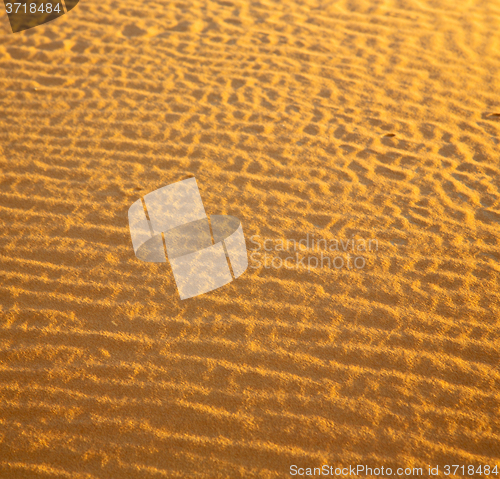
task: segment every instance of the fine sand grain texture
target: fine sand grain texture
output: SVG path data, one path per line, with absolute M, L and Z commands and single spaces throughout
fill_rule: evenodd
M 430 466 L 500 464 L 500 0 L 304 0 L 82 1 L 73 11 L 53 22 L 13 35 L 3 9 L 0 22 L 0 478 L 113 479 L 144 478 L 289 478 L 290 466 L 424 467 Z M 133 254 L 126 213 L 133 202 L 157 188 L 195 175 L 207 214 L 234 215 L 241 221 L 249 249 L 278 241 L 310 237 L 348 241 L 376 240 L 377 248 L 363 253 L 364 268 L 266 268 L 254 262 L 240 278 L 213 292 L 180 302 L 170 265 L 140 262 Z M 312 248 L 296 253 L 305 258 L 321 254 Z M 332 260 L 350 253 L 321 251 Z M 274 259 L 288 255 L 272 251 Z

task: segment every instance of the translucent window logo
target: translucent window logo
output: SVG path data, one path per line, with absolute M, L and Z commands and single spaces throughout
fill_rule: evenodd
M 137 258 L 147 262 L 166 262 L 168 257 L 179 293 L 182 300 L 214 290 L 230 282 L 241 275 L 248 267 L 247 251 L 241 223 L 236 217 L 221 215 L 210 215 L 210 221 L 206 214 L 195 178 L 191 178 L 163 187 L 150 193 L 133 203 L 128 212 L 129 224 L 133 247 Z
M 15 33 L 32 28 L 51 21 L 65 14 L 77 6 L 80 0 L 31 0 L 18 2 L 10 0 L 4 0 L 6 10 L 13 33 Z

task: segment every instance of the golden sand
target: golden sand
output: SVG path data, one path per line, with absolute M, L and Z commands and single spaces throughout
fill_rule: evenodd
M 369 465 L 395 468 L 500 463 L 500 166 L 500 0 L 438 0 L 243 1 L 223 0 L 162 2 L 81 0 L 80 5 L 61 19 L 22 33 L 11 34 L 5 12 L 0 15 L 0 262 L 0 478 L 289 478 L 290 467 Z M 366 255 L 366 266 L 360 270 L 251 268 L 226 287 L 180 302 L 169 264 L 144 264 L 133 255 L 127 220 L 128 206 L 149 191 L 195 175 L 208 214 L 229 214 L 240 218 L 250 248 L 253 234 L 262 239 L 377 238 L 378 251 Z

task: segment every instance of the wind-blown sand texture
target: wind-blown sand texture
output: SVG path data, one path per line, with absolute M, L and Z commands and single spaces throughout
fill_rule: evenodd
M 500 457 L 500 265 L 500 34 L 500 1 L 411 0 L 271 1 L 222 0 L 162 2 L 82 0 L 76 9 L 56 21 L 13 36 L 4 11 L 1 17 L 0 62 L 0 229 L 0 478 L 288 478 L 290 467 L 361 464 L 396 468 L 452 464 L 497 464 Z M 250 248 L 252 235 L 273 239 L 330 238 L 376 238 L 380 245 L 361 270 L 251 268 L 226 287 L 180 302 L 169 264 L 144 264 L 133 255 L 126 214 L 131 203 L 152 190 L 195 175 L 208 214 L 230 214 L 240 219 Z

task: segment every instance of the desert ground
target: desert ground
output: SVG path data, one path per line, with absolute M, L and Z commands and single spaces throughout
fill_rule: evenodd
M 3 6 L 0 20 L 0 478 L 46 478 L 98 479 L 158 478 L 287 478 L 293 465 L 303 468 L 358 465 L 412 468 L 438 466 L 442 478 L 445 465 L 500 465 L 500 0 L 271 0 L 115 1 L 81 0 L 77 8 L 55 21 L 13 35 Z M 181 302 L 169 263 L 145 263 L 134 257 L 126 212 L 135 201 L 157 188 L 195 176 L 207 214 L 232 215 L 240 219 L 247 243 L 249 267 L 241 277 L 214 291 Z M 308 237 L 330 242 L 374 242 L 354 267 L 279 267 L 287 252 L 270 251 L 271 264 L 253 261 L 273 245 L 301 240 Z M 318 250 L 308 244 L 296 254 L 304 258 L 323 255 L 348 261 L 349 251 Z M 452 477 L 470 477 L 460 469 Z

